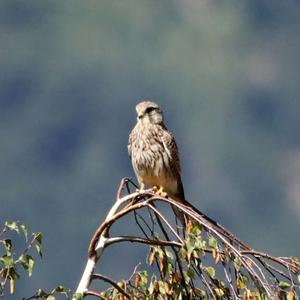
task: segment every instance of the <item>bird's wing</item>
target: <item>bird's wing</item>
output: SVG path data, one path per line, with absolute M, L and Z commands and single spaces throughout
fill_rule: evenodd
M 165 150 L 168 154 L 170 157 L 173 164 L 174 171 L 180 176 L 181 172 L 180 160 L 179 157 L 178 148 L 174 138 L 170 132 L 166 129 L 162 131 L 161 135 L 161 139 L 164 146 Z
M 127 147 L 129 156 L 131 157 L 132 149 L 132 143 L 134 132 L 132 131 L 129 136 L 128 143 Z

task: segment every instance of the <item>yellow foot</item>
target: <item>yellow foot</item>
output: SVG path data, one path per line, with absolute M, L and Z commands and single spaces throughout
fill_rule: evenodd
M 145 185 L 146 184 L 142 183 L 140 184 L 140 188 L 136 190 L 136 191 L 140 193 L 144 193 L 145 191 Z
M 152 189 L 153 192 L 156 193 L 158 192 L 158 187 L 157 186 L 153 186 Z
M 167 193 L 163 191 L 163 187 L 161 186 L 158 190 L 156 186 L 155 188 L 157 189 L 155 191 L 153 186 L 153 188 L 154 192 L 158 195 L 162 197 L 167 197 Z

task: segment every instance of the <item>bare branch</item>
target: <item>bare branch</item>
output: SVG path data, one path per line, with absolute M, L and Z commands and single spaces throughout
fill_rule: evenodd
M 99 279 L 104 281 L 110 284 L 118 290 L 118 291 L 129 299 L 130 299 L 130 295 L 126 293 L 127 292 L 123 289 L 110 278 L 107 276 L 100 274 L 97 273 L 92 275 L 92 279 Z
M 298 260 L 286 257 L 277 257 L 252 249 L 228 230 L 187 202 L 183 203 L 155 194 L 151 188 L 141 193 L 136 191 L 137 186 L 129 178 L 123 178 L 117 191 L 117 200 L 106 216 L 105 221 L 98 227 L 91 240 L 89 247 L 87 264 L 77 289 L 78 293 L 97 297 L 101 299 L 107 299 L 98 293 L 89 290 L 91 282 L 96 279 L 100 279 L 112 285 L 107 295 L 114 289 L 128 299 L 132 299 L 134 295 L 138 295 L 137 300 L 151 293 L 155 299 L 160 290 L 163 281 L 165 291 L 170 299 L 176 299 L 176 293 L 181 293 L 182 297 L 194 297 L 200 293 L 202 295 L 199 299 L 207 296 L 211 299 L 256 299 L 258 293 L 272 299 L 279 298 L 286 290 L 295 298 L 299 297 L 300 289 L 299 285 L 300 265 Z M 95 272 L 96 265 L 104 250 L 122 242 L 145 245 L 151 249 L 148 259 L 151 266 L 156 260 L 158 276 L 152 275 L 149 286 L 145 291 L 147 281 L 136 267 L 129 279 L 125 283 L 125 289 L 117 282 L 106 276 Z M 193 220 L 191 225 L 181 234 L 176 226 L 169 222 L 157 205 L 160 202 L 179 209 L 189 220 Z M 132 214 L 137 228 L 142 236 L 134 235 L 109 236 L 111 227 L 125 216 Z M 139 211 L 144 208 L 148 209 L 149 218 L 145 218 Z M 223 276 L 220 281 L 216 276 Z M 128 194 L 123 195 L 126 190 Z

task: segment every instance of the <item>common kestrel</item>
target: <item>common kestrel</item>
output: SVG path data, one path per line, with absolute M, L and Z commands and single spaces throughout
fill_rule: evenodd
M 181 179 L 181 170 L 178 149 L 175 140 L 164 124 L 163 114 L 159 106 L 155 103 L 151 101 L 143 101 L 136 105 L 137 119 L 137 123 L 129 135 L 128 148 L 128 152 L 131 157 L 133 168 L 142 190 L 146 185 L 159 188 L 160 191 L 166 192 L 168 196 L 177 201 L 183 203 L 185 202 L 184 190 Z M 173 206 L 174 212 L 184 226 L 185 223 L 183 213 Z

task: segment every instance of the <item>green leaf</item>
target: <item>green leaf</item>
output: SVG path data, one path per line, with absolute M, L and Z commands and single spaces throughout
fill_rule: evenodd
M 50 295 L 45 299 L 48 300 L 55 300 L 55 296 L 51 295 Z
M 50 294 L 58 293 L 62 295 L 64 295 L 68 296 L 68 293 L 70 293 L 70 290 L 68 290 L 64 287 L 62 286 L 58 286 L 50 292 L 52 293 Z
M 83 300 L 84 298 L 83 297 L 83 293 L 76 293 L 73 295 L 73 299 L 75 296 L 75 300 Z
M 234 265 L 236 270 L 238 271 L 239 270 L 241 266 L 241 262 L 239 258 L 235 257 L 234 260 Z
M 36 244 L 35 247 L 40 257 L 42 258 L 42 245 L 40 244 Z
M 42 244 L 42 233 L 40 232 L 35 233 L 33 235 L 35 240 L 40 244 Z
M 5 227 L 9 230 L 17 232 L 19 235 L 19 227 L 17 222 L 13 221 L 14 222 L 5 222 Z
M 45 290 L 39 289 L 38 288 L 37 295 L 38 297 L 43 298 L 47 297 L 49 294 L 44 291 Z
M 26 271 L 27 269 L 28 271 L 28 261 L 27 261 L 25 256 L 23 255 L 22 255 L 17 259 L 16 263 L 20 263 Z
M 218 297 L 222 297 L 224 295 L 224 291 L 223 290 L 219 288 L 216 288 L 214 289 L 216 294 Z
M 142 272 L 138 272 L 136 275 L 138 276 L 138 279 L 139 287 L 146 287 L 146 286 L 148 282 L 148 275 L 147 271 L 140 271 Z
M 15 281 L 12 277 L 10 280 L 10 294 L 14 294 L 15 288 Z
M 160 294 L 165 295 L 166 293 L 165 286 L 163 281 L 159 281 L 159 290 Z
M 26 256 L 28 263 L 28 274 L 30 278 L 32 275 L 33 268 L 34 264 L 34 260 L 32 256 L 28 255 L 26 255 Z
M 3 255 L 4 256 L 0 257 L 0 260 L 3 264 L 5 268 L 12 268 L 10 267 L 14 266 L 14 261 L 12 257 L 11 256 Z
M 150 284 L 150 285 L 148 289 L 148 290 L 151 296 L 153 294 L 154 290 L 154 284 L 152 280 Z
M 184 271 L 184 276 L 186 283 L 189 283 L 192 278 L 193 280 L 195 273 L 194 275 L 194 271 L 191 269 L 186 270 L 188 271 Z
M 28 255 L 24 256 L 25 255 L 21 255 L 16 262 L 20 263 L 23 267 L 28 273 L 29 277 L 33 276 L 32 275 L 33 268 L 34 264 L 34 260 L 32 256 Z
M 174 257 L 172 252 L 166 250 L 166 253 L 167 257 L 171 259 L 172 261 Z
M 291 285 L 287 282 L 281 281 L 279 283 L 279 287 L 283 289 L 289 288 L 290 286 Z
M 187 250 L 187 257 L 190 262 L 191 255 L 194 249 L 194 245 L 192 244 L 190 240 L 188 240 L 185 245 Z
M 261 299 L 262 300 L 269 300 L 268 295 L 264 293 L 262 293 L 261 295 L 260 293 Z
M 2 241 L 3 244 L 6 251 L 6 253 L 7 255 L 11 255 L 12 243 L 11 239 L 6 239 Z
M 24 235 L 26 242 L 28 241 L 28 231 L 26 226 L 22 224 L 21 223 L 20 227 Z
M 212 267 L 207 267 L 206 270 L 210 277 L 213 278 L 215 277 L 215 269 Z
M 26 256 L 23 255 L 19 256 L 19 257 L 16 261 L 16 263 L 21 263 L 21 264 L 26 262 L 25 257 Z
M 195 241 L 195 248 L 199 249 L 200 250 L 206 250 L 206 241 L 200 238 L 196 238 Z
M 198 267 L 200 266 L 202 262 L 200 258 L 195 258 L 197 259 L 194 259 L 195 266 Z
M 10 269 L 9 267 L 9 274 L 10 278 L 17 279 L 21 278 L 20 277 L 20 276 L 15 267 L 11 267 Z
M 249 283 L 249 278 L 247 276 L 241 275 L 240 274 L 239 279 L 238 277 L 236 284 L 237 282 L 237 286 L 239 289 L 243 289 L 246 288 L 248 283 Z
M 209 246 L 212 248 L 216 249 L 217 247 L 217 241 L 214 237 L 210 237 L 209 240 Z
M 201 228 L 200 225 L 196 224 L 190 229 L 190 234 L 197 236 L 199 236 L 201 232 Z

